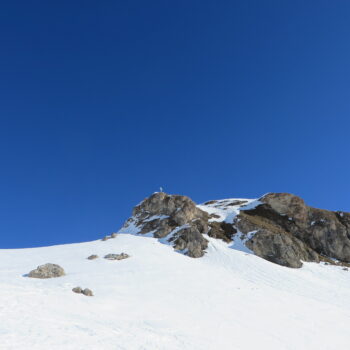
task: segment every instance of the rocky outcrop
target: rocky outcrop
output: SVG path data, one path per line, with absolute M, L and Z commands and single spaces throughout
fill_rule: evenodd
M 257 232 L 252 239 L 248 240 L 246 244 L 256 254 L 266 259 L 285 266 L 294 267 L 300 267 L 303 261 L 312 261 L 317 262 L 324 260 L 335 259 L 345 263 L 350 263 L 350 214 L 317 209 L 307 206 L 302 199 L 294 195 L 286 193 L 271 193 L 264 196 L 259 200 L 263 203 L 252 210 L 243 211 L 236 217 L 236 224 L 242 233 L 246 233 L 256 230 Z
M 265 259 L 280 265 L 297 268 L 302 266 L 302 261 L 306 261 L 319 262 L 319 256 L 303 242 L 298 239 L 277 225 L 273 222 L 264 217 L 249 215 L 255 211 L 250 211 L 249 214 L 243 212 L 237 217 L 236 222 L 237 227 L 241 233 L 251 236 L 245 240 L 245 245 L 257 255 Z
M 175 250 L 181 251 L 187 255 L 191 257 L 196 258 L 203 256 L 206 249 L 208 245 L 208 241 L 204 238 L 201 232 L 198 228 L 196 224 L 190 225 L 183 227 L 174 233 L 173 237 L 170 237 L 169 242 L 173 242 Z
M 39 266 L 35 269 L 29 272 L 28 277 L 35 278 L 45 279 L 50 278 L 54 278 L 59 277 L 65 275 L 65 272 L 63 268 L 56 264 L 55 264 L 48 263 L 43 265 Z
M 198 258 L 205 254 L 208 242 L 204 235 L 223 240 L 228 243 L 239 239 L 255 254 L 267 260 L 284 266 L 296 268 L 302 266 L 302 262 L 315 262 L 326 261 L 333 264 L 338 263 L 345 264 L 350 263 L 350 213 L 335 212 L 308 207 L 301 198 L 287 193 L 270 193 L 255 201 L 242 199 L 216 200 L 210 201 L 198 206 L 187 196 L 171 195 L 161 192 L 152 195 L 134 208 L 133 215 L 125 224 L 121 231 L 140 234 L 147 234 L 169 243 L 177 250 L 191 257 Z
M 214 221 L 210 222 L 209 223 L 209 229 L 208 234 L 209 236 L 214 238 L 221 239 L 226 242 L 228 243 L 232 241 L 233 237 L 237 232 L 237 230 L 234 226 L 234 225 L 227 223 L 223 221 L 220 222 Z M 215 214 L 211 217 L 215 218 Z
M 175 249 L 183 252 L 188 256 L 197 258 L 203 256 L 205 249 L 207 248 L 208 242 L 202 235 L 208 232 L 208 214 L 198 208 L 194 202 L 189 198 L 185 196 L 175 195 L 169 195 L 159 191 L 143 201 L 133 209 L 133 216 L 126 223 L 123 228 L 127 233 L 127 228 L 134 227 L 136 232 L 140 234 L 151 234 L 155 237 L 165 239 L 174 246 Z

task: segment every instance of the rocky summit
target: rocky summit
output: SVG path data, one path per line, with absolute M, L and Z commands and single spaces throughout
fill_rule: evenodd
M 350 213 L 329 211 L 310 207 L 299 197 L 288 193 L 269 193 L 258 199 L 237 199 L 213 200 L 197 206 L 189 197 L 178 195 L 170 195 L 163 192 L 157 192 L 144 200 L 134 208 L 132 215 L 126 222 L 119 232 L 147 235 L 157 238 L 163 242 L 173 246 L 175 250 L 194 258 L 200 258 L 205 254 L 210 238 L 221 239 L 234 249 L 243 249 L 269 261 L 284 266 L 295 268 L 301 267 L 303 262 L 327 262 L 331 264 L 347 265 L 350 261 Z
M 197 258 L 203 256 L 208 244 L 208 240 L 204 236 L 208 231 L 208 225 L 209 217 L 208 213 L 198 208 L 194 202 L 189 198 L 185 196 L 175 195 L 169 195 L 163 192 L 155 193 L 135 207 L 133 211 L 133 216 L 125 223 L 123 231 L 132 231 L 132 233 L 151 234 L 157 238 L 166 238 L 166 242 L 172 243 L 175 249 L 183 252 L 191 257 Z

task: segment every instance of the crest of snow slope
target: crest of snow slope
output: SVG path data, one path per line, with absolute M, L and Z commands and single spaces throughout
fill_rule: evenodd
M 231 224 L 235 221 L 234 220 L 241 210 L 242 211 L 252 209 L 262 203 L 258 199 L 254 199 L 232 198 L 233 199 L 216 200 L 204 203 L 196 206 L 200 209 L 207 212 L 210 215 L 215 215 L 209 221 L 225 222 Z M 227 246 L 229 247 L 250 254 L 254 254 L 245 244 L 246 241 L 252 238 L 257 231 L 253 231 L 246 235 L 242 236 L 241 232 L 237 232 L 234 238 L 234 241 Z
M 233 223 L 234 218 L 239 214 L 240 210 L 245 210 L 252 209 L 262 203 L 256 199 L 251 199 L 233 198 L 231 199 L 215 200 L 207 202 L 203 204 L 197 205 L 198 208 L 204 211 L 206 211 L 209 215 L 214 213 L 217 217 L 212 218 L 211 221 L 224 221 L 228 223 Z
M 203 204 L 197 205 L 198 208 L 206 212 L 210 215 L 215 215 L 208 221 L 226 222 L 232 224 L 234 220 L 241 210 L 246 210 L 254 208 L 262 202 L 257 199 L 230 198 L 232 199 L 215 200 L 207 202 Z M 246 247 L 245 243 L 248 239 L 252 238 L 256 231 L 254 231 L 249 234 L 244 236 L 238 231 L 233 240 L 228 246 L 228 247 L 251 254 L 255 254 L 250 249 Z M 136 235 L 140 234 L 141 230 L 141 227 L 136 225 L 138 221 L 137 217 L 132 216 L 128 221 L 126 225 L 121 228 L 117 233 L 126 233 Z M 165 237 L 157 240 L 164 244 L 170 244 L 169 239 L 178 231 L 187 225 L 183 226 L 180 226 L 176 228 Z M 161 215 L 154 215 L 143 222 L 167 218 L 169 216 Z M 145 237 L 153 237 L 154 231 L 147 232 L 141 235 Z
M 209 350 L 213 349 L 242 350 L 262 349 L 291 350 L 299 349 L 318 350 L 346 348 L 350 341 L 348 326 L 350 319 L 350 273 L 338 267 L 307 263 L 300 269 L 289 269 L 269 262 L 252 255 L 229 248 L 225 243 L 211 238 L 207 253 L 203 258 L 193 259 L 177 253 L 170 246 L 162 244 L 156 239 L 128 234 L 121 234 L 115 239 L 77 244 L 30 249 L 0 250 L 0 349 L 5 350 L 78 349 L 145 350 Z M 41 280 L 22 277 L 33 268 L 48 261 L 63 266 L 67 274 L 60 278 Z M 131 258 L 120 261 L 109 261 L 102 258 L 106 253 L 129 253 Z M 70 290 L 75 286 L 88 287 L 94 291 L 95 297 L 87 297 L 74 293 Z M 85 258 L 92 254 L 98 254 L 101 258 L 91 261 Z

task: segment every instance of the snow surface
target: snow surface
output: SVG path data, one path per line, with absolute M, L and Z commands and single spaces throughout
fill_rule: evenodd
M 253 209 L 261 203 L 258 199 L 252 199 L 232 198 L 230 199 L 218 200 L 211 204 L 203 204 L 196 206 L 210 215 L 214 214 L 215 216 L 208 221 L 224 222 L 232 224 L 239 213 L 241 211 Z M 257 231 L 253 231 L 248 233 L 247 235 L 243 235 L 239 230 L 234 237 L 234 241 L 226 246 L 246 253 L 255 254 L 244 244 L 253 237 Z
M 72 350 L 86 349 L 137 350 L 227 350 L 250 350 L 254 349 L 285 350 L 330 350 L 347 348 L 350 341 L 350 273 L 340 267 L 311 263 L 305 263 L 302 269 L 291 269 L 271 263 L 253 255 L 232 249 L 222 241 L 208 238 L 210 242 L 207 253 L 203 258 L 193 259 L 175 252 L 171 246 L 163 244 L 156 239 L 130 234 L 120 234 L 114 239 L 84 243 L 31 249 L 0 250 L 0 349 L 33 350 L 49 349 Z M 48 262 L 59 264 L 66 270 L 66 276 L 47 280 L 32 279 L 23 276 L 37 266 Z M 109 261 L 102 258 L 105 254 L 126 252 L 132 257 L 121 261 Z M 96 296 L 88 297 L 73 293 L 71 289 L 77 286 L 91 288 Z M 92 261 L 85 259 L 92 254 L 98 254 L 100 258 Z
M 209 214 L 214 214 L 217 216 L 208 221 L 224 221 L 228 223 L 233 223 L 234 218 L 239 214 L 239 211 L 244 210 L 254 209 L 258 205 L 262 203 L 256 199 L 243 199 L 231 198 L 233 199 L 228 199 L 213 201 L 215 203 L 209 204 L 205 204 L 197 205 L 198 208 L 205 211 Z M 234 204 L 242 202 L 241 204 Z

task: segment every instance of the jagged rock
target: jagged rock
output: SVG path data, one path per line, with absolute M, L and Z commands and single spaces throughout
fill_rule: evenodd
M 325 261 L 331 264 L 345 264 L 350 262 L 350 213 L 338 212 L 317 209 L 307 206 L 302 199 L 294 195 L 286 193 L 270 193 L 264 196 L 252 205 L 247 205 L 250 201 L 238 199 L 216 200 L 207 202 L 199 208 L 191 199 L 185 196 L 171 195 L 162 192 L 151 195 L 134 208 L 133 215 L 126 223 L 123 228 L 127 231 L 129 227 L 131 233 L 151 234 L 155 237 L 169 242 L 178 250 L 192 257 L 202 257 L 208 245 L 207 239 L 203 235 L 207 234 L 211 237 L 230 242 L 241 234 L 243 243 L 257 255 L 272 262 L 289 267 L 300 267 L 303 261 L 314 262 Z M 228 220 L 226 213 L 231 213 Z
M 277 264 L 289 267 L 297 268 L 302 266 L 302 261 L 315 262 L 319 262 L 318 254 L 308 247 L 301 241 L 291 235 L 283 233 L 271 233 L 271 231 L 259 230 L 257 234 L 251 239 L 247 241 L 246 245 L 257 255 Z
M 112 233 L 110 237 L 112 238 L 116 238 L 117 237 L 117 233 Z
M 209 236 L 214 238 L 221 239 L 228 243 L 232 241 L 232 238 L 235 233 L 237 233 L 237 231 L 232 224 L 229 224 L 225 222 L 215 222 L 215 221 L 209 223 L 210 228 L 208 234 Z
M 262 198 L 263 202 L 271 206 L 279 215 L 286 214 L 291 222 L 289 230 L 293 235 L 304 242 L 319 254 L 345 262 L 350 262 L 350 214 L 318 209 L 307 206 L 302 199 L 294 195 L 281 193 L 283 194 L 270 194 Z M 289 198 L 289 202 L 294 204 L 287 207 L 282 208 L 278 206 L 278 202 L 282 202 L 285 198 Z
M 302 261 L 312 261 L 319 262 L 318 254 L 308 247 L 307 245 L 279 226 L 275 224 L 275 221 L 269 221 L 266 217 L 251 216 L 243 212 L 239 216 L 237 222 L 237 227 L 243 234 L 247 235 L 246 246 L 250 249 L 257 255 L 267 260 L 284 266 L 297 268 L 302 266 Z
M 286 193 L 270 193 L 260 199 L 262 204 L 251 210 L 244 211 L 238 216 L 237 225 L 240 230 L 245 233 L 254 230 L 258 230 L 259 234 L 255 238 L 255 245 L 248 241 L 246 246 L 252 246 L 252 250 L 258 255 L 270 260 L 263 251 L 269 251 L 268 247 L 262 250 L 256 248 L 258 239 L 261 247 L 263 241 L 269 245 L 273 244 L 270 238 L 266 237 L 271 233 L 277 231 L 281 234 L 288 235 L 291 241 L 285 238 L 278 242 L 283 246 L 288 243 L 290 249 L 285 248 L 278 253 L 279 248 L 275 245 L 273 249 L 277 255 L 282 255 L 286 258 L 280 257 L 275 258 L 281 265 L 292 266 L 301 265 L 301 261 L 319 261 L 323 259 L 323 256 L 336 259 L 345 262 L 350 262 L 350 214 L 341 212 L 334 212 L 313 208 L 306 205 L 302 199 L 294 195 Z M 263 234 L 261 229 L 264 229 Z
M 184 225 L 186 222 L 199 217 L 207 217 L 207 214 L 197 208 L 195 203 L 189 198 L 185 196 L 177 195 L 169 195 L 163 192 L 157 192 L 152 195 L 148 198 L 143 201 L 137 206 L 134 208 L 133 213 L 134 216 L 143 216 L 147 217 L 150 215 L 163 215 L 174 216 L 174 220 L 180 225 Z
M 129 255 L 125 253 L 120 253 L 122 254 L 108 254 L 104 256 L 105 259 L 112 260 L 122 260 L 130 257 Z
M 38 278 L 43 279 L 59 277 L 65 275 L 65 272 L 63 268 L 56 264 L 48 263 L 47 264 L 41 265 L 36 268 L 36 269 L 29 272 L 28 277 L 34 278 Z
M 83 292 L 81 291 L 83 291 L 81 287 L 76 287 L 72 289 L 73 292 L 79 294 Z
M 204 250 L 208 247 L 208 242 L 199 231 L 196 227 L 185 227 L 177 232 L 174 238 L 172 238 L 174 243 L 174 248 L 177 250 L 184 251 L 189 257 L 198 258 L 204 255 Z
M 197 207 L 195 203 L 189 198 L 185 196 L 175 195 L 169 195 L 163 192 L 155 193 L 135 207 L 133 211 L 133 217 L 128 220 L 124 226 L 126 228 L 131 225 L 136 226 L 140 234 L 152 233 L 154 237 L 159 238 L 167 237 L 168 242 L 173 242 L 175 249 L 181 250 L 190 257 L 199 257 L 203 255 L 208 243 L 203 234 L 208 232 L 208 223 L 209 215 Z
M 295 220 L 302 221 L 306 221 L 308 216 L 308 208 L 300 197 L 287 193 L 268 193 L 259 200 L 267 205 L 273 210 L 280 215 L 286 216 Z
M 93 293 L 90 289 L 86 288 L 81 292 L 81 293 L 86 296 L 93 296 Z
M 336 214 L 328 211 L 310 208 L 309 216 L 311 221 L 310 226 L 304 228 L 298 231 L 295 227 L 293 231 L 294 234 L 305 242 L 316 251 L 323 255 L 340 260 L 344 262 L 350 262 L 350 228 L 345 226 L 338 218 Z
M 93 260 L 98 258 L 98 255 L 91 255 L 87 258 L 89 260 Z
M 107 236 L 105 236 L 100 240 L 102 241 L 106 241 L 111 238 Z

